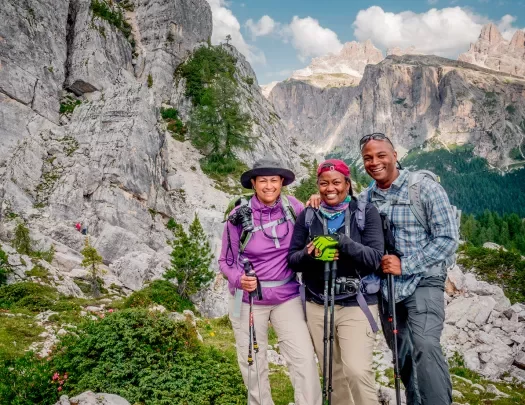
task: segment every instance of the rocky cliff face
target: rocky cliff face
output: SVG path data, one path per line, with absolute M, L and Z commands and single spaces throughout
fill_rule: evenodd
M 458 60 L 467 62 L 498 71 L 508 73 L 519 76 L 525 76 L 525 33 L 521 30 L 516 31 L 510 42 L 504 39 L 496 26 L 492 23 L 484 26 L 477 42 L 471 45 L 469 50 L 458 57 Z
M 214 182 L 201 173 L 199 166 L 200 153 L 187 142 L 178 142 L 171 137 L 159 117 L 160 105 L 164 103 L 180 110 L 184 118 L 188 116 L 191 105 L 184 97 L 184 82 L 174 78 L 175 70 L 194 48 L 205 43 L 211 35 L 211 11 L 206 0 L 138 0 L 125 2 L 128 7 L 124 11 L 114 2 L 108 2 L 112 13 L 122 13 L 129 27 L 93 13 L 90 0 L 24 1 L 4 0 L 0 9 L 0 185 L 3 214 L 15 213 L 28 222 L 32 235 L 44 248 L 54 244 L 57 251 L 53 264 L 62 278 L 82 274 L 79 251 L 83 245 L 83 239 L 73 226 L 78 220 L 87 224 L 91 242 L 103 257 L 113 282 L 129 290 L 140 289 L 145 281 L 160 276 L 170 261 L 165 224 L 169 216 L 186 225 L 197 214 L 211 239 L 214 250 L 218 252 L 222 225 L 222 216 L 229 197 L 214 187 Z M 251 86 L 241 80 L 245 108 L 255 120 L 253 135 L 259 140 L 253 151 L 240 156 L 247 164 L 267 153 L 273 153 L 302 174 L 303 169 L 294 145 L 296 141 L 285 133 L 285 129 L 270 103 L 262 96 L 255 80 Z M 256 77 L 244 57 L 231 48 L 236 57 L 239 77 Z M 223 315 L 226 303 L 214 304 L 212 298 L 205 305 L 212 315 Z M 11 237 L 14 223 L 2 223 L 0 237 L 5 241 Z M 61 101 L 64 106 L 78 104 L 71 115 L 58 114 Z M 214 285 L 220 292 L 224 286 L 221 276 Z M 14 276 L 21 280 L 24 271 Z
M 375 65 L 368 65 L 358 86 L 333 89 L 320 89 L 302 81 L 291 80 L 277 84 L 271 92 L 269 97 L 291 134 L 302 134 L 308 140 L 318 145 L 320 151 L 328 152 L 338 147 L 345 156 L 354 157 L 358 155 L 358 139 L 365 134 L 377 131 L 389 135 L 401 152 L 414 148 L 431 139 L 445 145 L 470 143 L 475 145 L 475 153 L 487 159 L 493 165 L 504 167 L 512 163 L 508 151 L 522 144 L 525 137 L 525 80 L 466 63 L 433 56 L 414 55 L 392 56 Z
M 316 58 L 314 58 L 308 67 L 293 72 L 291 79 L 304 81 L 318 87 L 329 87 L 356 86 L 359 82 L 367 65 L 379 63 L 384 58 L 380 50 L 375 47 L 369 39 L 363 43 L 353 41 L 345 44 L 339 53 Z

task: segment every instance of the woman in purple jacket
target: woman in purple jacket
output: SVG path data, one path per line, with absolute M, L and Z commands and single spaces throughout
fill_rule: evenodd
M 279 348 L 287 363 L 295 394 L 295 404 L 300 405 L 321 405 L 321 389 L 313 347 L 303 313 L 299 292 L 299 286 L 294 273 L 288 266 L 287 257 L 296 217 L 303 209 L 302 204 L 293 197 L 281 195 L 281 188 L 293 182 L 295 178 L 294 173 L 283 167 L 274 159 L 265 158 L 256 162 L 252 169 L 242 174 L 241 183 L 243 187 L 254 190 L 254 195 L 231 212 L 223 234 L 222 249 L 219 264 L 221 271 L 228 278 L 230 294 L 229 315 L 235 334 L 238 361 L 245 384 L 249 392 L 249 403 L 255 405 L 273 405 L 268 375 L 267 346 L 269 321 L 278 335 Z M 253 365 L 248 365 L 249 337 L 249 293 L 256 290 L 259 282 L 262 292 L 262 298 L 253 302 L 253 318 L 259 350 Z M 244 266 L 249 261 L 256 277 L 245 275 Z M 250 225 L 254 226 L 252 232 L 246 232 Z

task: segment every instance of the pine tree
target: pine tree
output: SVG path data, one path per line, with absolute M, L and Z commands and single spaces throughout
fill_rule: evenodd
M 81 264 L 84 268 L 88 269 L 89 275 L 90 277 L 92 293 L 94 297 L 100 297 L 100 287 L 98 281 L 100 275 L 104 274 L 104 270 L 99 268 L 98 265 L 103 263 L 103 258 L 99 255 L 97 251 L 94 247 L 90 245 L 88 237 L 85 241 L 85 246 L 81 253 L 84 257 L 84 258 Z
M 164 275 L 167 280 L 176 279 L 178 284 L 178 291 L 181 296 L 188 298 L 203 288 L 214 278 L 215 274 L 209 267 L 213 258 L 208 238 L 203 229 L 196 214 L 194 220 L 189 228 L 188 235 L 184 230 L 181 224 L 176 224 L 171 228 L 174 235 L 174 240 L 170 243 L 173 248 L 171 255 L 171 266 Z
M 15 234 L 14 238 L 12 242 L 13 246 L 19 254 L 31 255 L 32 251 L 32 242 L 30 237 L 29 230 L 24 223 L 19 223 L 15 229 Z

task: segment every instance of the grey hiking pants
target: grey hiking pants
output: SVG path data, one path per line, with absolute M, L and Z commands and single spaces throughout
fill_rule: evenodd
M 445 318 L 444 305 L 444 280 L 438 276 L 421 280 L 413 295 L 396 304 L 396 312 L 398 335 L 398 352 L 400 373 L 401 379 L 406 389 L 407 405 L 450 405 L 452 401 L 452 386 L 447 362 L 441 350 L 440 339 Z M 391 349 L 392 335 L 391 326 L 388 320 L 388 302 L 381 297 L 380 304 L 380 317 L 386 340 Z

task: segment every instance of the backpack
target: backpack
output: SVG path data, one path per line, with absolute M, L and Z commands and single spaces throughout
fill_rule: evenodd
M 421 191 L 421 183 L 424 178 L 428 178 L 440 184 L 440 177 L 428 170 L 420 170 L 418 171 L 410 172 L 408 180 L 408 192 L 410 203 L 410 207 L 412 212 L 418 221 L 424 228 L 427 233 L 430 234 L 430 225 L 420 197 Z M 459 228 L 461 217 L 461 211 L 455 205 L 451 205 L 458 228 Z
M 285 217 L 267 224 L 264 227 L 276 225 L 273 223 L 276 222 L 277 225 L 286 221 L 292 221 L 292 227 L 295 223 L 297 215 L 293 206 L 286 195 L 281 193 L 280 198 L 284 209 Z M 227 221 L 232 210 L 236 207 L 244 205 L 248 205 L 251 209 L 251 199 L 254 194 L 252 193 L 246 193 L 232 199 L 229 203 L 225 212 L 223 222 Z M 253 229 L 253 231 L 249 232 L 242 230 L 239 240 L 240 239 L 239 254 L 243 253 L 253 233 L 263 229 L 259 226 Z M 252 215 L 252 224 L 254 223 L 253 218 L 253 212 Z
M 409 171 L 408 182 L 408 195 L 410 203 L 410 209 L 418 221 L 429 235 L 431 231 L 429 221 L 425 209 L 421 200 L 421 185 L 423 179 L 428 178 L 435 182 L 440 183 L 440 179 L 438 175 L 428 170 Z M 455 206 L 451 204 L 451 205 L 458 229 L 457 235 L 459 235 L 459 229 L 461 217 L 461 211 Z M 455 261 L 455 255 L 451 255 L 445 262 L 445 267 L 450 267 Z M 367 202 L 371 201 L 371 189 L 375 181 L 372 181 L 367 190 Z

